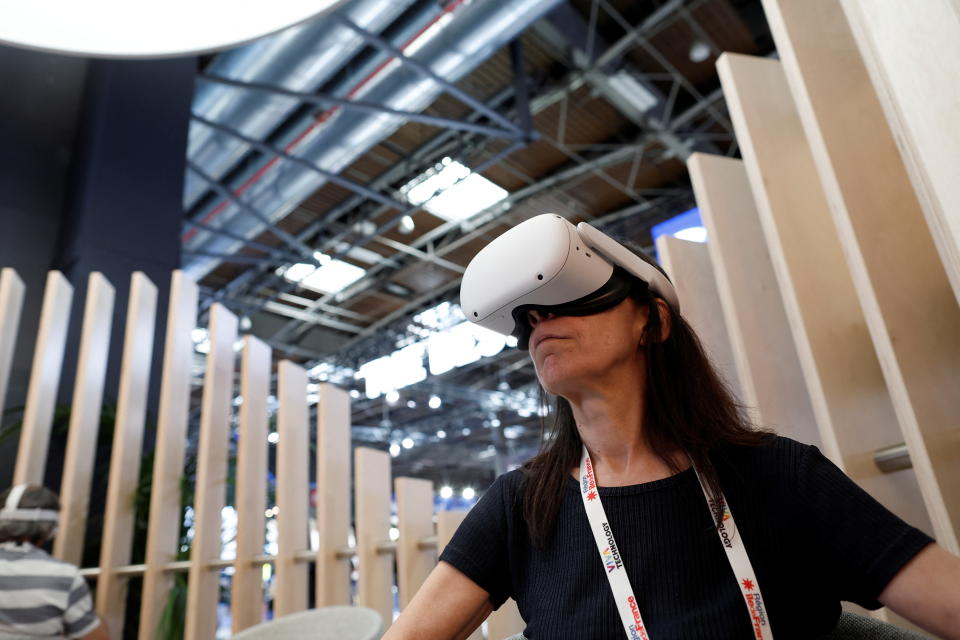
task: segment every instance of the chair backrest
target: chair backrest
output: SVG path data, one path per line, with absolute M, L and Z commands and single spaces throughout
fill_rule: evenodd
M 382 634 L 382 622 L 379 613 L 366 607 L 341 606 L 331 606 L 288 615 L 250 627 L 232 636 L 233 640 L 283 640 L 301 638 L 310 638 L 314 640 L 379 640 Z
M 826 636 L 824 640 L 928 640 L 927 637 L 891 624 L 872 618 L 844 611 L 841 615 L 837 625 L 833 632 Z

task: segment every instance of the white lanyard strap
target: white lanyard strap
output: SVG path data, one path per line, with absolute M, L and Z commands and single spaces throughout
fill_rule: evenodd
M 590 526 L 608 578 L 627 637 L 631 639 L 650 640 L 644 624 L 618 548 L 599 496 L 593 466 L 587 450 L 584 445 L 580 465 L 580 481 L 581 495 Z M 737 533 L 732 513 L 721 493 L 720 498 L 724 506 L 723 519 L 718 533 L 738 583 L 749 613 L 756 640 L 774 640 L 756 577 L 741 538 Z M 708 503 L 713 506 L 697 471 L 697 477 Z

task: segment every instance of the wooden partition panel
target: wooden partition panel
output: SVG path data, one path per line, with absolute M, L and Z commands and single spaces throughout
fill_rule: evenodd
M 434 536 L 433 511 L 433 483 L 428 480 L 401 477 L 395 480 L 395 490 L 397 509 L 399 536 L 397 547 L 397 584 L 399 592 L 399 605 L 402 612 L 436 564 L 436 549 L 420 549 L 421 540 Z
M 382 615 L 384 630 L 392 624 L 393 598 L 391 587 L 393 583 L 393 555 L 378 552 L 378 548 L 389 540 L 390 514 L 390 455 L 386 452 L 358 446 L 354 451 L 354 481 L 357 552 L 359 563 L 358 604 L 378 611 Z
M 73 293 L 73 287 L 59 271 L 50 271 L 47 277 L 36 344 L 18 448 L 17 460 L 12 484 L 42 484 L 44 475 L 54 408 L 59 384 Z
M 350 428 L 351 420 L 350 399 L 347 392 L 333 385 L 324 383 L 318 389 L 317 420 L 317 501 L 316 512 L 319 541 L 317 550 L 315 579 L 316 607 L 351 604 L 350 566 L 350 558 L 338 557 L 337 550 L 348 545 L 350 518 L 350 492 L 340 489 L 351 485 L 350 466 Z
M 865 322 L 807 143 L 779 61 L 725 53 L 717 65 L 773 262 L 823 440 L 825 452 L 870 493 L 905 520 L 929 532 L 931 528 L 912 469 L 883 475 L 873 462 L 875 450 L 901 442 L 895 414 Z
M 955 0 L 925 0 L 921 2 L 885 2 L 877 0 L 841 0 L 860 51 L 915 188 L 956 297 L 960 299 L 960 203 L 960 119 L 960 67 L 956 64 L 960 57 L 960 8 Z
M 116 568 L 131 563 L 135 511 L 134 500 L 139 477 L 150 370 L 152 357 L 156 314 L 157 288 L 143 272 L 134 272 L 131 281 L 123 348 L 115 427 L 113 437 L 105 510 L 96 603 L 97 612 L 105 621 L 113 637 L 122 637 L 127 583 L 127 578 L 116 574 Z
M 657 250 L 663 266 L 670 276 L 676 288 L 682 315 L 692 327 L 701 341 L 711 361 L 730 388 L 742 402 L 744 397 L 729 338 L 710 255 L 706 244 L 688 241 L 669 236 L 660 236 L 657 240 Z
M 939 543 L 956 554 L 959 550 L 956 531 L 960 530 L 960 427 L 955 418 L 960 415 L 960 309 L 878 100 L 841 7 L 833 0 L 764 0 L 766 12 L 833 217 L 921 489 Z
M 688 160 L 688 167 L 700 212 L 709 237 L 708 247 L 715 270 L 717 286 L 745 402 L 752 409 L 754 422 L 802 442 L 823 446 L 778 285 L 743 162 L 732 158 L 695 153 Z
M 277 495 L 278 553 L 276 563 L 276 583 L 274 595 L 274 614 L 280 616 L 301 611 L 307 608 L 308 567 L 297 563 L 296 554 L 309 549 L 307 524 L 309 443 L 307 393 L 307 376 L 304 369 L 288 361 L 280 361 L 278 368 L 278 409 L 277 420 L 279 439 L 277 447 Z
M 215 636 L 217 618 L 216 613 L 219 591 L 219 574 L 208 565 L 219 558 L 221 547 L 221 512 L 224 507 L 227 478 L 228 446 L 235 360 L 233 346 L 237 338 L 237 318 L 218 302 L 211 306 L 209 333 L 210 348 L 207 357 L 201 412 L 194 506 L 194 534 L 191 549 L 185 632 L 185 640 L 206 640 Z
M 25 286 L 13 268 L 3 268 L 0 272 L 0 416 L 3 415 L 6 395 L 15 347 L 25 290 Z
M 163 367 L 162 371 L 153 469 L 145 560 L 146 568 L 143 579 L 139 638 L 152 639 L 172 585 L 173 575 L 163 570 L 162 565 L 175 560 L 179 547 L 179 531 L 183 516 L 181 509 L 181 478 L 183 474 L 185 441 L 187 432 L 191 370 L 194 347 L 190 334 L 196 325 L 198 286 L 180 270 L 173 271 L 168 305 Z
M 100 424 L 100 418 L 109 346 L 112 326 L 115 289 L 99 272 L 92 272 L 88 280 L 82 330 L 63 471 L 61 478 L 59 531 L 54 544 L 54 555 L 61 560 L 79 565 L 82 559 L 93 470 Z
M 231 611 L 232 629 L 234 633 L 261 622 L 263 611 L 262 566 L 253 561 L 264 552 L 266 495 L 268 422 L 267 399 L 270 390 L 271 366 L 271 349 L 254 336 L 245 336 L 241 372 L 241 398 L 239 436 L 236 472 L 236 492 L 237 526 L 235 572 L 232 580 L 231 597 Z
M 442 553 L 444 548 L 449 542 L 469 511 L 462 510 L 456 511 L 441 511 L 437 513 L 437 550 L 438 558 Z M 483 640 L 484 637 L 480 628 L 478 628 L 465 640 Z
M 487 620 L 487 636 L 489 640 L 502 640 L 523 632 L 526 626 L 524 621 L 519 612 L 516 602 L 512 599 L 507 599 L 500 608 L 490 614 Z

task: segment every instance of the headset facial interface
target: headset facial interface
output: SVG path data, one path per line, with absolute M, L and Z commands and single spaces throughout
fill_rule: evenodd
M 584 222 L 576 226 L 556 214 L 543 214 L 521 223 L 495 239 L 477 254 L 467 267 L 461 285 L 461 305 L 467 318 L 475 323 L 499 333 L 517 337 L 519 349 L 527 349 L 531 329 L 527 317 L 529 310 L 565 315 L 591 315 L 611 308 L 625 299 L 641 281 L 679 312 L 679 303 L 673 286 L 661 272 L 615 240 Z

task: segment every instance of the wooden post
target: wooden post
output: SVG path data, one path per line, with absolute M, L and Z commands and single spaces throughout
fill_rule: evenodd
M 960 311 L 928 226 L 841 7 L 833 0 L 765 0 L 766 12 L 813 155 L 910 455 L 938 543 L 954 553 L 960 553 L 957 535 L 960 523 L 960 431 L 955 418 L 960 415 Z
M 743 163 L 737 159 L 694 153 L 688 160 L 688 169 L 703 221 L 709 236 L 708 248 L 714 266 L 718 289 L 745 402 L 753 411 L 752 418 L 756 424 L 774 429 L 780 434 L 805 443 L 823 446 L 779 288 Z
M 744 398 L 728 334 L 709 251 L 705 244 L 683 240 L 669 236 L 662 236 L 657 239 L 657 249 L 663 265 L 673 281 L 679 298 L 682 315 L 695 331 L 711 361 L 729 387 L 742 402 Z
M 162 569 L 162 565 L 175 560 L 178 550 L 180 525 L 183 519 L 181 503 L 181 479 L 183 475 L 184 453 L 189 407 L 191 370 L 194 348 L 191 333 L 196 325 L 198 286 L 180 270 L 172 273 L 167 320 L 159 403 L 145 560 L 139 633 L 138 637 L 147 640 L 153 639 L 173 582 L 173 576 Z
M 960 58 L 960 14 L 956 0 L 926 0 L 921 3 L 841 0 L 864 62 L 894 135 L 952 286 L 955 298 L 960 298 L 960 192 L 960 137 L 955 134 L 960 128 L 960 70 L 955 62 Z
M 437 513 L 437 553 L 438 557 L 442 554 L 443 550 L 452 538 L 457 529 L 467 515 L 468 511 L 462 510 L 455 511 L 441 511 Z M 479 627 L 465 640 L 484 640 L 483 633 Z
M 194 508 L 194 536 L 192 544 L 188 580 L 187 610 L 185 632 L 185 640 L 206 640 L 215 636 L 217 618 L 216 612 L 219 595 L 219 572 L 210 568 L 209 563 L 219 558 L 221 547 L 221 512 L 224 506 L 227 476 L 228 445 L 234 373 L 234 343 L 237 338 L 237 318 L 222 305 L 216 303 L 211 306 L 209 334 L 210 349 L 207 358 L 201 412 Z
M 433 512 L 434 491 L 432 481 L 402 477 L 395 480 L 395 489 L 399 535 L 397 547 L 397 583 L 399 594 L 399 606 L 401 611 L 405 608 L 437 562 L 435 549 L 421 549 L 419 545 L 421 539 L 434 535 Z
M 96 603 L 97 612 L 106 623 L 112 637 L 122 637 L 128 578 L 115 574 L 116 567 L 130 564 L 131 560 L 135 514 L 134 499 L 139 478 L 149 379 L 153 349 L 157 295 L 157 287 L 140 271 L 132 274 L 124 339 L 116 419 L 114 430 L 104 520 Z
M 350 400 L 347 392 L 331 384 L 321 383 L 318 392 L 319 398 L 317 406 L 317 503 L 316 510 L 319 544 L 317 549 L 315 579 L 317 607 L 351 604 L 351 587 L 350 580 L 351 564 L 349 558 L 337 558 L 337 549 L 348 544 L 350 517 L 350 493 L 342 488 L 350 487 L 350 451 L 351 447 L 350 428 L 351 421 Z
M 307 377 L 304 369 L 288 361 L 281 361 L 278 367 L 278 427 L 277 462 L 278 554 L 275 567 L 277 572 L 274 602 L 275 615 L 280 616 L 307 609 L 307 566 L 296 562 L 295 557 L 298 553 L 309 549 L 307 516 L 308 502 L 308 471 L 309 447 L 307 391 Z
M 3 413 L 11 368 L 15 348 L 25 289 L 24 284 L 13 268 L 3 268 L 0 272 L 0 417 Z
M 883 475 L 872 461 L 875 450 L 901 442 L 895 414 L 830 214 L 799 119 L 779 61 L 725 53 L 717 65 L 769 248 L 818 422 L 826 454 L 873 496 L 911 524 L 930 532 L 931 528 L 914 473 L 909 470 Z
M 25 407 L 13 480 L 13 484 L 42 484 L 44 475 L 54 408 L 59 384 L 73 292 L 73 287 L 59 271 L 50 271 L 47 278 Z
M 359 447 L 354 450 L 355 459 L 354 466 L 355 476 L 354 485 L 357 552 L 359 563 L 358 604 L 374 609 L 381 614 L 385 631 L 393 622 L 393 559 L 390 554 L 379 554 L 378 547 L 389 539 L 390 515 L 390 458 L 389 453 L 369 448 Z
M 54 557 L 79 566 L 82 559 L 94 462 L 99 429 L 106 370 L 112 325 L 115 288 L 97 271 L 89 275 L 70 420 L 59 499 L 61 504 L 59 530 L 54 545 Z
M 232 629 L 234 633 L 261 622 L 264 607 L 261 565 L 254 563 L 254 558 L 264 553 L 268 422 L 267 399 L 270 389 L 271 349 L 254 336 L 245 336 L 241 374 L 240 429 L 236 473 L 236 497 L 237 519 L 236 555 L 231 592 L 231 609 Z

